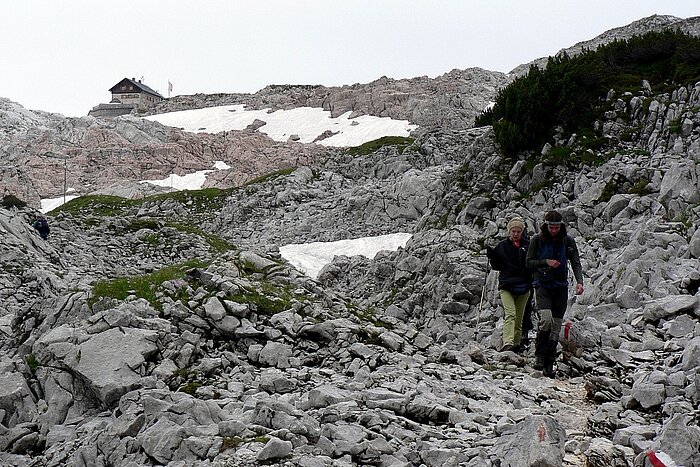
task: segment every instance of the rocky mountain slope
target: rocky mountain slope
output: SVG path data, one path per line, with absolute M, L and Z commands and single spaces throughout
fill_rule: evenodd
M 225 188 L 239 185 L 273 171 L 306 164 L 319 154 L 334 151 L 314 145 L 275 142 L 262 133 L 253 130 L 225 132 L 214 134 L 192 134 L 132 116 L 126 116 L 113 119 L 83 118 L 65 118 L 61 115 L 27 110 L 6 99 L 0 99 L 0 146 L 2 150 L 2 164 L 0 168 L 0 183 L 5 193 L 10 193 L 38 208 L 40 199 L 62 196 L 65 185 L 76 190 L 78 195 L 102 193 L 137 198 L 159 191 L 155 186 L 137 183 L 141 179 L 163 179 L 174 173 L 180 175 L 213 168 L 214 161 L 223 161 L 232 168 L 215 172 L 205 183 L 205 187 L 214 186 Z
M 383 77 L 369 83 L 332 87 L 317 85 L 298 86 L 294 85 L 270 85 L 254 94 L 234 94 L 177 96 L 159 104 L 151 113 L 161 113 L 196 108 L 230 104 L 244 104 L 251 109 L 286 109 L 300 107 L 319 107 L 331 112 L 332 116 L 336 117 L 347 112 L 352 112 L 351 116 L 370 115 L 409 121 L 420 126 L 422 131 L 435 128 L 464 129 L 472 126 L 475 118 L 493 99 L 497 91 L 509 82 L 507 75 L 479 68 L 471 68 L 464 70 L 456 69 L 432 79 L 425 76 L 399 80 Z
M 34 210 L 0 207 L 0 465 L 33 466 L 157 465 L 404 466 L 642 465 L 649 450 L 680 465 L 700 465 L 700 307 L 698 291 L 700 284 L 700 83 L 689 83 L 668 94 L 650 95 L 647 91 L 607 96 L 609 109 L 597 123 L 605 143 L 592 149 L 576 137 L 551 141 L 553 146 L 591 152 L 590 163 L 567 166 L 546 160 L 536 165 L 500 156 L 490 128 L 438 128 L 421 133 L 409 147 L 388 144 L 362 155 L 336 150 L 313 153 L 291 173 L 281 172 L 244 186 L 127 200 L 102 197 L 77 199 L 49 216 L 53 233 L 44 243 L 29 226 Z M 533 356 L 498 351 L 503 314 L 496 291 L 496 274 L 486 268 L 483 246 L 504 234 L 508 216 L 519 214 L 534 233 L 545 210 L 560 209 L 583 254 L 586 292 L 569 303 L 570 338 L 563 338 L 556 379 L 544 378 L 529 365 Z M 137 119 L 54 121 L 54 117 L 12 108 L 3 118 L 13 120 L 2 131 L 18 135 L 65 134 L 53 125 L 73 125 L 73 145 L 95 134 L 110 142 L 116 162 L 121 146 L 143 151 L 165 142 L 164 159 L 182 148 L 209 148 L 215 137 L 188 135 Z M 338 257 L 314 281 L 290 267 L 278 254 L 279 245 L 397 232 L 414 233 L 406 248 L 378 255 L 375 259 Z M 101 129 L 120 125 L 121 139 Z M 37 158 L 26 146 L 15 155 Z M 221 143 L 222 151 L 236 151 L 235 146 Z M 228 136 L 258 138 L 255 132 Z
M 225 188 L 239 185 L 273 170 L 303 165 L 319 154 L 327 154 L 327 150 L 310 145 L 301 146 L 294 143 L 275 143 L 252 127 L 244 132 L 230 131 L 207 137 L 196 136 L 129 116 L 114 119 L 70 118 L 27 109 L 0 97 L 0 142 L 3 164 L 0 168 L 0 187 L 37 207 L 41 198 L 57 197 L 63 194 L 64 185 L 77 190 L 77 194 L 104 193 L 130 197 L 140 197 L 159 191 L 151 186 L 135 183 L 144 179 L 162 179 L 172 173 L 180 175 L 210 169 L 217 159 L 226 162 L 231 168 L 209 177 L 206 186 Z M 249 109 L 289 109 L 299 107 L 315 107 L 330 111 L 336 117 L 347 112 L 353 116 L 368 115 L 405 120 L 418 125 L 416 136 L 436 129 L 459 130 L 471 128 L 477 115 L 493 101 L 499 89 L 526 71 L 532 63 L 543 67 L 546 62 L 544 58 L 516 68 L 509 75 L 476 68 L 451 71 L 435 78 L 421 77 L 397 80 L 383 77 L 370 83 L 336 87 L 279 85 L 270 85 L 254 94 L 229 94 L 178 96 L 165 100 L 152 110 L 137 116 L 231 104 L 244 104 Z M 595 38 L 562 50 L 570 54 L 637 34 L 669 28 L 679 28 L 691 34 L 699 34 L 698 18 L 683 19 L 656 15 L 606 32 Z

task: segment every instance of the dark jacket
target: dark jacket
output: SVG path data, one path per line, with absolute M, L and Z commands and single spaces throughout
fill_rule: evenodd
M 499 289 L 506 290 L 518 295 L 523 294 L 532 288 L 532 278 L 531 273 L 526 266 L 526 254 L 529 242 L 524 236 L 518 249 L 509 238 L 504 239 L 493 249 L 487 248 L 487 256 L 491 262 L 492 269 L 499 271 Z
M 546 224 L 540 234 L 532 238 L 527 253 L 527 266 L 534 271 L 534 283 L 535 287 L 551 288 L 568 287 L 568 268 L 567 261 L 570 263 L 577 283 L 583 283 L 583 273 L 579 254 L 575 240 L 567 234 L 564 225 L 556 237 L 552 237 L 546 229 Z M 559 268 L 553 268 L 547 265 L 548 258 L 558 260 L 560 264 Z
M 32 225 L 37 231 L 43 239 L 47 239 L 50 232 L 50 229 L 47 220 L 44 218 L 39 218 L 34 221 Z

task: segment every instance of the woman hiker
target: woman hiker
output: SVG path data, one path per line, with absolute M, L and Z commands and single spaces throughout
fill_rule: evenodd
M 491 262 L 493 269 L 499 271 L 499 286 L 500 296 L 505 313 L 501 351 L 521 351 L 521 346 L 523 317 L 530 293 L 532 281 L 531 275 L 526 266 L 526 256 L 528 248 L 528 240 L 523 235 L 525 224 L 521 218 L 515 217 L 507 223 L 508 237 L 502 241 L 493 249 L 487 248 L 487 256 Z

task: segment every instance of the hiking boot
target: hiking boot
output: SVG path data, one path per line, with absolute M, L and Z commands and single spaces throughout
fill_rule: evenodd
M 541 356 L 537 355 L 532 365 L 535 370 L 543 370 L 544 366 L 544 360 Z
M 555 376 L 555 372 L 553 366 L 553 364 L 548 364 L 543 366 L 543 374 L 545 377 L 554 378 Z
M 515 347 L 513 345 L 509 344 L 505 344 L 500 350 L 500 352 L 514 351 Z

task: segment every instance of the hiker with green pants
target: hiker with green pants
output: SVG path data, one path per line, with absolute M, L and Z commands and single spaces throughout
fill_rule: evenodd
M 568 261 L 571 265 L 576 282 L 575 294 L 580 295 L 584 291 L 582 267 L 576 242 L 567 232 L 562 216 L 557 210 L 546 212 L 540 233 L 532 238 L 527 253 L 527 267 L 534 270 L 534 283 L 536 304 L 540 317 L 535 346 L 535 359 L 534 368 L 543 371 L 544 376 L 553 377 L 560 330 L 568 302 Z
M 524 349 L 521 345 L 523 316 L 529 298 L 532 281 L 531 273 L 526 267 L 526 256 L 528 249 L 528 241 L 524 234 L 525 224 L 521 218 L 515 216 L 507 223 L 508 237 L 500 242 L 493 249 L 487 248 L 487 256 L 491 262 L 493 269 L 499 271 L 499 291 L 505 314 L 504 319 L 502 345 L 501 351 L 520 351 Z

